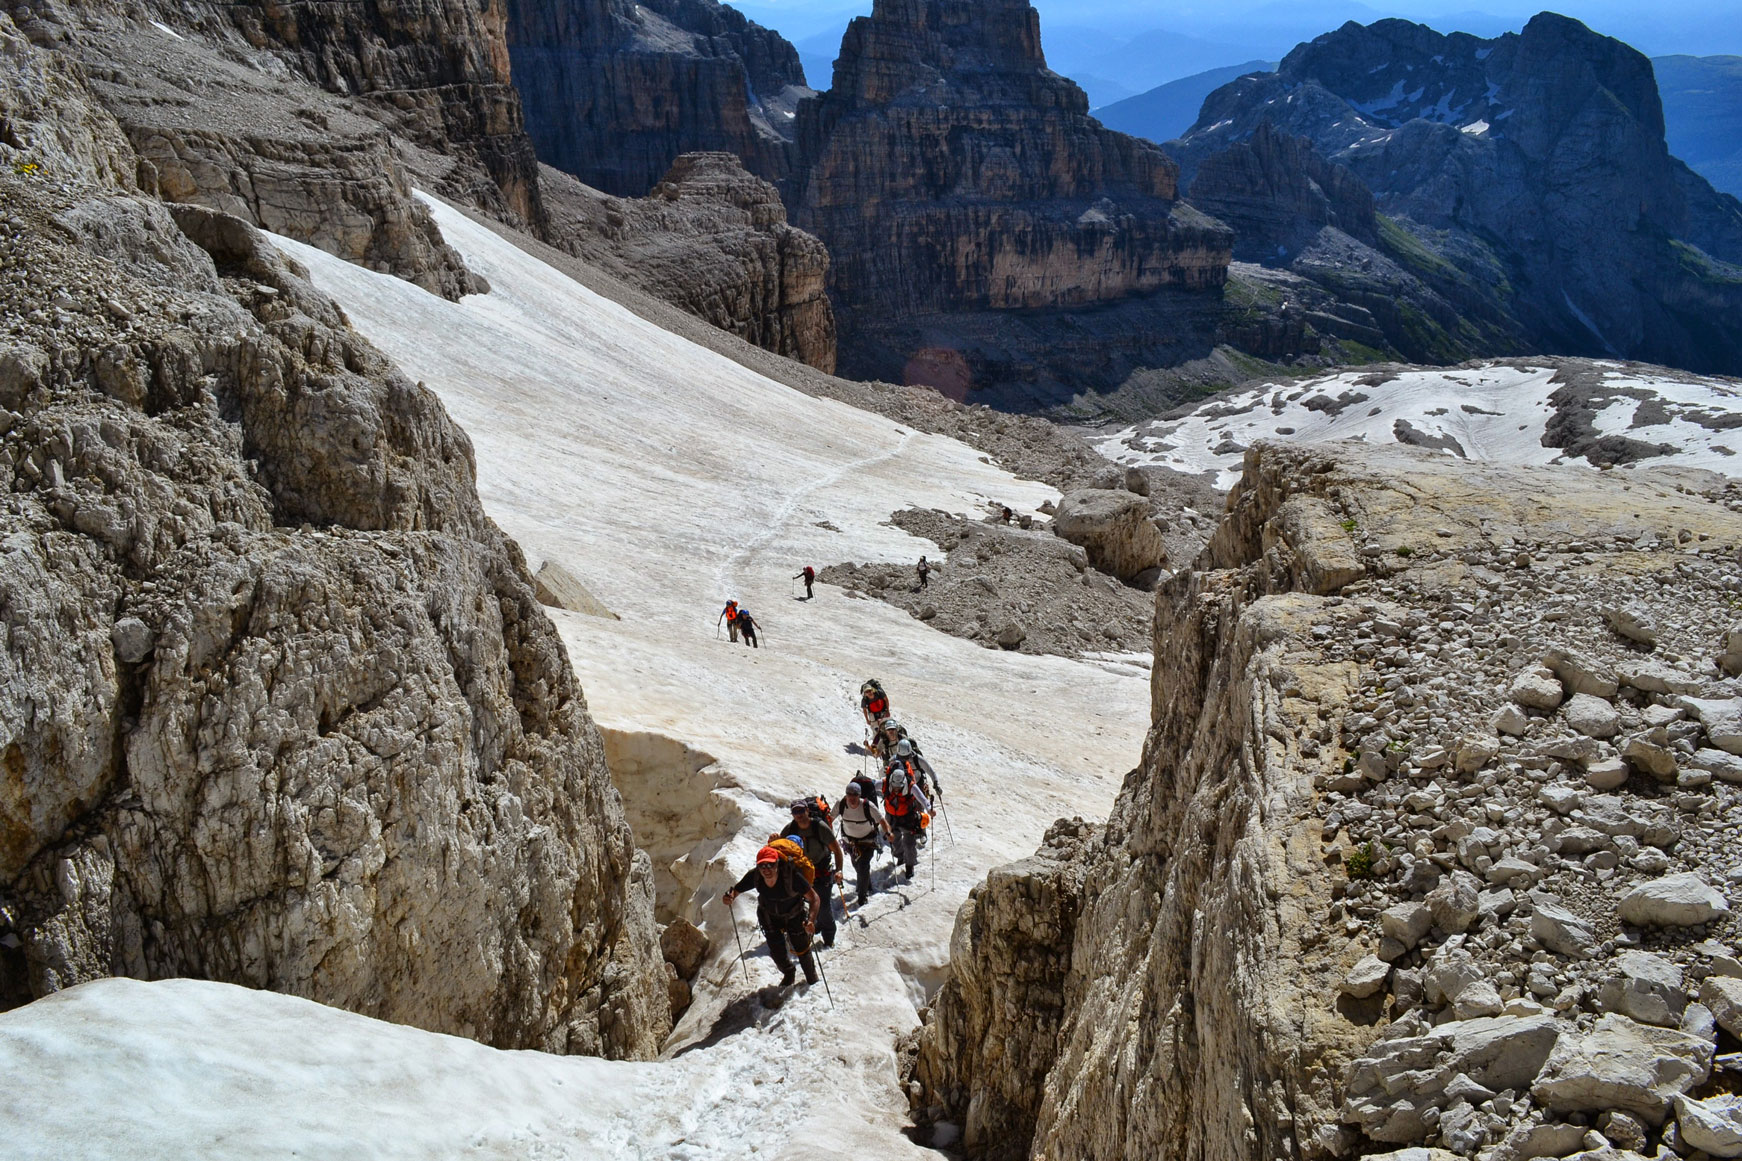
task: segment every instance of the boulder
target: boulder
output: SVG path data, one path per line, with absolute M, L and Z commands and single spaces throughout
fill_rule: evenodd
M 1667 745 L 1643 735 L 1630 738 L 1621 746 L 1621 757 L 1628 765 L 1662 781 L 1674 781 L 1677 770 L 1677 759 L 1674 751 Z
M 1742 698 L 1714 699 L 1682 697 L 1675 704 L 1699 720 L 1713 746 L 1731 754 L 1742 755 Z
M 1367 955 L 1356 963 L 1345 976 L 1340 986 L 1342 992 L 1354 998 L 1363 999 L 1380 992 L 1384 987 L 1390 972 L 1390 965 L 1374 955 Z
M 1652 621 L 1650 613 L 1637 603 L 1622 606 L 1610 606 L 1603 609 L 1603 616 L 1610 629 L 1627 640 L 1650 647 L 1655 647 L 1660 634 Z
M 1715 778 L 1732 783 L 1742 784 L 1742 757 L 1715 748 L 1701 748 L 1684 760 L 1688 768 L 1711 773 Z
M 115 622 L 110 631 L 110 638 L 115 650 L 116 658 L 125 664 L 137 664 L 148 655 L 154 644 L 154 636 L 148 626 L 137 617 L 123 617 Z
M 1625 661 L 1617 667 L 1617 674 L 1621 684 L 1646 692 L 1667 695 L 1674 694 L 1678 695 L 1698 693 L 1704 684 L 1698 677 L 1655 660 Z
M 1498 733 L 1514 737 L 1521 737 L 1527 732 L 1531 719 L 1516 705 L 1505 705 L 1494 715 L 1491 724 Z
M 1602 698 L 1590 694 L 1578 693 L 1568 700 L 1561 710 L 1562 718 L 1568 727 L 1587 737 L 1599 739 L 1613 738 L 1620 730 L 1619 718 L 1614 706 Z
M 1592 788 L 1605 791 L 1616 789 L 1624 785 L 1630 775 L 1627 763 L 1617 756 L 1594 761 L 1585 768 L 1586 781 Z
M 661 951 L 666 961 L 674 966 L 679 976 L 685 980 L 694 980 L 710 947 L 709 937 L 691 922 L 680 916 L 667 925 L 661 933 L 660 940 Z
M 1621 921 L 1636 926 L 1688 926 L 1705 923 L 1729 913 L 1730 907 L 1726 898 L 1693 872 L 1668 876 L 1636 886 L 1618 904 Z
M 1454 1004 L 1463 992 L 1485 978 L 1483 970 L 1475 962 L 1470 954 L 1459 947 L 1447 946 L 1439 950 L 1423 971 L 1423 984 L 1426 997 L 1430 1004 Z
M 1509 691 L 1511 699 L 1519 705 L 1548 712 L 1558 708 L 1564 700 L 1565 693 L 1560 680 L 1551 669 L 1542 668 L 1521 673 L 1513 682 Z
M 1431 928 L 1433 924 L 1432 912 L 1426 904 L 1410 902 L 1397 904 L 1382 911 L 1379 916 L 1382 934 L 1396 940 L 1407 949 L 1412 949 Z
M 1064 495 L 1052 524 L 1055 534 L 1086 549 L 1093 566 L 1122 580 L 1130 580 L 1140 573 L 1166 563 L 1166 549 L 1162 537 L 1149 518 L 1148 505 L 1142 498 L 1124 490 L 1078 489 Z
M 1705 1082 L 1710 1073 L 1714 1046 L 1677 1030 L 1642 1025 L 1626 1017 L 1612 1013 L 1601 1016 L 1591 1032 L 1563 1034 L 1531 1088 L 1538 1103 L 1556 1113 L 1595 1112 L 1619 1109 L 1633 1114 L 1654 1126 L 1664 1123 L 1675 1097 Z
M 534 578 L 536 599 L 543 605 L 616 621 L 622 619 L 596 598 L 576 576 L 555 561 L 545 561 Z
M 996 641 L 1000 648 L 1007 650 L 1017 650 L 1026 638 L 1026 631 L 1018 624 L 1013 621 L 1006 624 L 998 633 Z
M 1500 748 L 1498 740 L 1491 736 L 1473 736 L 1460 741 L 1455 752 L 1454 767 L 1459 774 L 1472 774 L 1478 772 L 1499 753 Z
M 1452 934 L 1466 932 L 1479 916 L 1479 898 L 1481 883 L 1465 871 L 1455 871 L 1448 880 L 1429 894 L 1426 901 L 1435 925 L 1443 931 Z
M 1742 1157 L 1742 1098 L 1735 1095 L 1718 1095 L 1702 1101 L 1680 1094 L 1674 1101 L 1677 1125 L 1682 1142 L 1713 1157 L 1728 1159 Z
M 1742 979 L 1714 975 L 1709 977 L 1703 982 L 1699 995 L 1699 1002 L 1711 1011 L 1718 1025 L 1735 1037 L 1742 1038 Z
M 1556 674 L 1574 694 L 1584 694 L 1607 699 L 1618 693 L 1618 682 L 1612 670 L 1579 653 L 1559 649 L 1550 651 L 1543 656 L 1543 665 Z
M 1531 897 L 1534 908 L 1529 933 L 1549 951 L 1574 958 L 1589 958 L 1595 951 L 1597 941 L 1589 923 L 1561 906 L 1549 897 L 1533 893 Z
M 1599 992 L 1599 1000 L 1604 1008 L 1624 1014 L 1640 1022 L 1665 1027 L 1678 1027 L 1688 1000 L 1683 988 L 1683 974 L 1675 964 L 1662 956 L 1638 951 L 1628 951 L 1616 958 L 1615 965 L 1619 973 L 1605 982 Z
M 1532 1161 L 1539 1157 L 1559 1158 L 1580 1150 L 1586 1130 L 1582 1127 L 1559 1122 L 1527 1123 L 1516 1126 L 1499 1144 L 1491 1161 Z

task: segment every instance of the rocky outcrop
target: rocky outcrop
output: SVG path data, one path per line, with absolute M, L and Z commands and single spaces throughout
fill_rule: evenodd
M 578 685 L 517 548 L 485 516 L 475 491 L 470 445 L 429 392 L 405 379 L 249 224 L 198 206 L 165 207 L 104 185 L 110 152 L 65 144 L 116 139 L 92 100 L 60 94 L 53 124 L 25 124 L 8 96 L 1 149 L 0 480 L 11 502 L 0 518 L 0 607 L 8 611 L 0 669 L 0 1001 L 9 1006 L 101 975 L 196 976 L 280 991 L 501 1046 L 648 1057 L 668 1026 L 666 991 L 652 916 L 652 868 L 635 850 Z M 97 164 L 42 177 L 19 159 L 45 139 Z
M 1105 129 L 1087 116 L 1087 99 L 1077 86 L 1044 67 L 1038 16 L 1025 0 L 879 0 L 871 16 L 854 20 L 844 38 L 832 89 L 798 108 L 796 168 L 787 188 L 795 223 L 824 240 L 833 258 L 831 284 L 852 335 L 850 374 L 926 373 L 910 337 L 891 328 L 892 321 L 982 311 L 1070 311 L 1170 290 L 1215 291 L 1225 279 L 1230 237 L 1223 227 L 1177 203 L 1176 169 L 1157 147 Z
M 683 154 L 646 198 L 617 198 L 600 192 L 546 166 L 542 172 L 554 244 L 748 342 L 832 373 L 836 362 L 835 317 L 825 289 L 829 255 L 818 238 L 790 226 L 776 187 L 748 173 L 731 153 Z
M 1306 139 L 1285 137 L 1264 121 L 1245 139 L 1206 159 L 1198 168 L 1188 195 L 1192 204 L 1231 226 L 1235 232 L 1234 256 L 1244 261 L 1260 261 L 1304 249 L 1312 236 L 1328 225 L 1369 243 L 1376 241 L 1377 226 L 1372 192 L 1344 166 L 1327 163 Z
M 527 125 L 541 160 L 613 195 L 643 197 L 682 153 L 723 150 L 738 155 L 755 175 L 777 181 L 789 171 L 794 106 L 809 92 L 796 48 L 717 0 L 511 0 L 507 5 L 507 41 L 516 86 L 526 107 Z
M 1690 675 L 1703 699 L 1601 681 L 1641 647 L 1617 636 L 1600 614 L 1605 594 L 1624 582 L 1660 635 L 1660 655 L 1701 656 L 1724 638 L 1726 581 L 1742 544 L 1742 514 L 1699 472 L 1490 468 L 1407 449 L 1254 447 L 1221 527 L 1194 568 L 1165 583 L 1157 601 L 1153 727 L 1106 825 L 1082 856 L 1081 895 L 1045 907 L 1074 917 L 1072 939 L 1029 953 L 1033 963 L 1067 963 L 1060 1005 L 990 1006 L 1020 980 L 1008 966 L 993 977 L 982 934 L 991 917 L 1022 911 L 1034 875 L 993 874 L 958 920 L 951 976 L 916 1039 L 912 1067 L 917 1115 L 980 1129 L 971 1156 L 1330 1159 L 1431 1144 L 1459 1156 L 1529 1157 L 1603 1146 L 1642 1151 L 1681 1097 L 1704 1100 L 1714 1052 L 1714 1022 L 1688 999 L 1734 964 L 1735 933 L 1709 893 L 1737 896 L 1730 842 L 1742 799 L 1686 764 L 1706 743 L 1706 726 L 1681 704 L 1742 698 L 1714 669 Z M 1585 774 L 1620 748 L 1579 735 L 1536 689 L 1542 673 L 1609 703 L 1627 737 L 1653 733 L 1679 756 L 1673 794 L 1650 783 L 1600 793 Z M 1633 927 L 1621 898 L 1671 871 L 1699 877 L 1708 920 L 1696 927 Z M 1009 1092 L 1045 1092 L 1038 1106 Z
M 1206 166 L 1219 184 L 1239 156 L 1209 161 L 1270 125 L 1283 135 L 1308 138 L 1328 162 L 1346 167 L 1369 188 L 1400 234 L 1381 238 L 1383 252 L 1464 310 L 1509 326 L 1534 349 L 1563 354 L 1622 356 L 1700 371 L 1742 370 L 1742 330 L 1729 322 L 1741 316 L 1742 204 L 1715 191 L 1669 154 L 1652 64 L 1636 51 L 1557 14 L 1543 13 L 1520 32 L 1486 40 L 1393 20 L 1347 25 L 1291 52 L 1275 73 L 1246 75 L 1209 96 L 1195 129 L 1170 147 L 1189 175 Z M 1278 214 L 1299 204 L 1292 182 L 1275 190 Z
M 1150 520 L 1149 504 L 1129 491 L 1109 489 L 1081 489 L 1066 493 L 1060 501 L 1051 527 L 1057 535 L 1085 549 L 1093 566 L 1128 583 L 1145 571 L 1160 568 L 1166 561 L 1166 547 L 1159 531 Z

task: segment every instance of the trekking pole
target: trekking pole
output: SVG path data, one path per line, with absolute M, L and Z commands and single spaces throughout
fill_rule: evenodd
M 953 835 L 953 826 L 950 824 L 947 813 L 947 809 L 940 795 L 938 801 L 939 811 L 945 822 L 953 847 L 956 841 Z
M 934 841 L 927 844 L 930 852 L 931 882 L 931 887 L 934 892 L 936 888 L 935 875 L 935 857 L 936 845 Z
M 747 985 L 751 984 L 740 933 L 736 923 L 735 911 L 730 910 L 732 905 L 728 904 L 729 914 L 740 954 L 740 963 L 746 978 Z
M 812 954 L 817 967 L 819 976 L 824 984 L 825 990 L 832 1012 L 835 1008 L 832 998 L 832 991 L 829 986 L 823 964 L 822 957 L 820 951 Z

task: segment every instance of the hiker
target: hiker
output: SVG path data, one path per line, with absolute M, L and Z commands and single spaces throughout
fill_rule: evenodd
M 911 883 L 918 858 L 919 834 L 928 821 L 931 806 L 908 767 L 899 759 L 886 770 L 882 788 L 884 814 L 892 830 L 891 843 L 893 855 L 905 866 L 905 880 Z
M 919 583 L 921 590 L 927 586 L 928 576 L 931 568 L 926 557 L 922 555 L 916 567 Z
M 737 628 L 747 646 L 759 649 L 756 623 L 747 610 L 740 607 L 737 612 Z
M 938 802 L 942 801 L 941 789 L 935 771 L 921 753 L 917 744 L 905 735 L 903 730 L 903 735 L 895 744 L 893 757 L 896 762 L 910 763 L 909 773 L 929 799 Z
M 869 797 L 859 778 L 855 778 L 848 786 L 842 800 L 837 804 L 836 813 L 842 836 L 846 842 L 856 874 L 857 902 L 860 906 L 867 902 L 872 892 L 871 860 L 877 848 L 877 837 L 879 832 L 893 845 L 894 841 L 890 826 Z
M 771 957 L 782 972 L 782 986 L 791 985 L 796 977 L 791 954 L 796 954 L 805 974 L 807 984 L 815 983 L 818 975 L 811 944 L 821 900 L 797 865 L 771 846 L 764 846 L 758 851 L 755 867 L 721 897 L 729 908 L 739 895 L 753 888 L 758 893 L 757 918 L 766 939 Z
M 814 568 L 806 565 L 800 573 L 796 574 L 793 579 L 803 579 L 806 593 L 804 600 L 809 600 L 813 598 L 813 586 L 816 574 Z
M 739 615 L 738 602 L 734 600 L 729 600 L 717 620 L 717 628 L 722 619 L 726 624 L 731 642 L 736 643 L 739 638 L 739 628 L 738 619 Z
M 893 756 L 895 747 L 906 734 L 905 728 L 894 717 L 888 717 L 877 723 L 873 730 L 871 744 L 874 753 L 881 763 L 886 765 Z
M 1009 525 L 1014 515 L 1013 510 L 1007 506 L 1001 506 L 1000 520 L 1002 524 Z
M 841 883 L 844 858 L 841 848 L 827 822 L 817 816 L 819 809 L 827 811 L 826 801 L 820 804 L 815 798 L 800 798 L 790 804 L 792 820 L 781 832 L 781 837 L 791 838 L 799 843 L 815 868 L 816 876 L 812 884 L 821 901 L 817 931 L 821 935 L 824 948 L 833 948 L 836 932 L 836 922 L 833 910 L 833 892 Z
M 880 684 L 876 679 L 869 679 L 861 685 L 861 708 L 867 724 L 875 733 L 879 722 L 890 716 L 889 701 Z

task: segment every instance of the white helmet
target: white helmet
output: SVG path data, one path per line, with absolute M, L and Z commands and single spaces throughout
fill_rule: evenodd
M 901 757 L 910 757 L 913 752 L 912 742 L 906 739 L 902 739 L 896 746 L 896 754 Z

